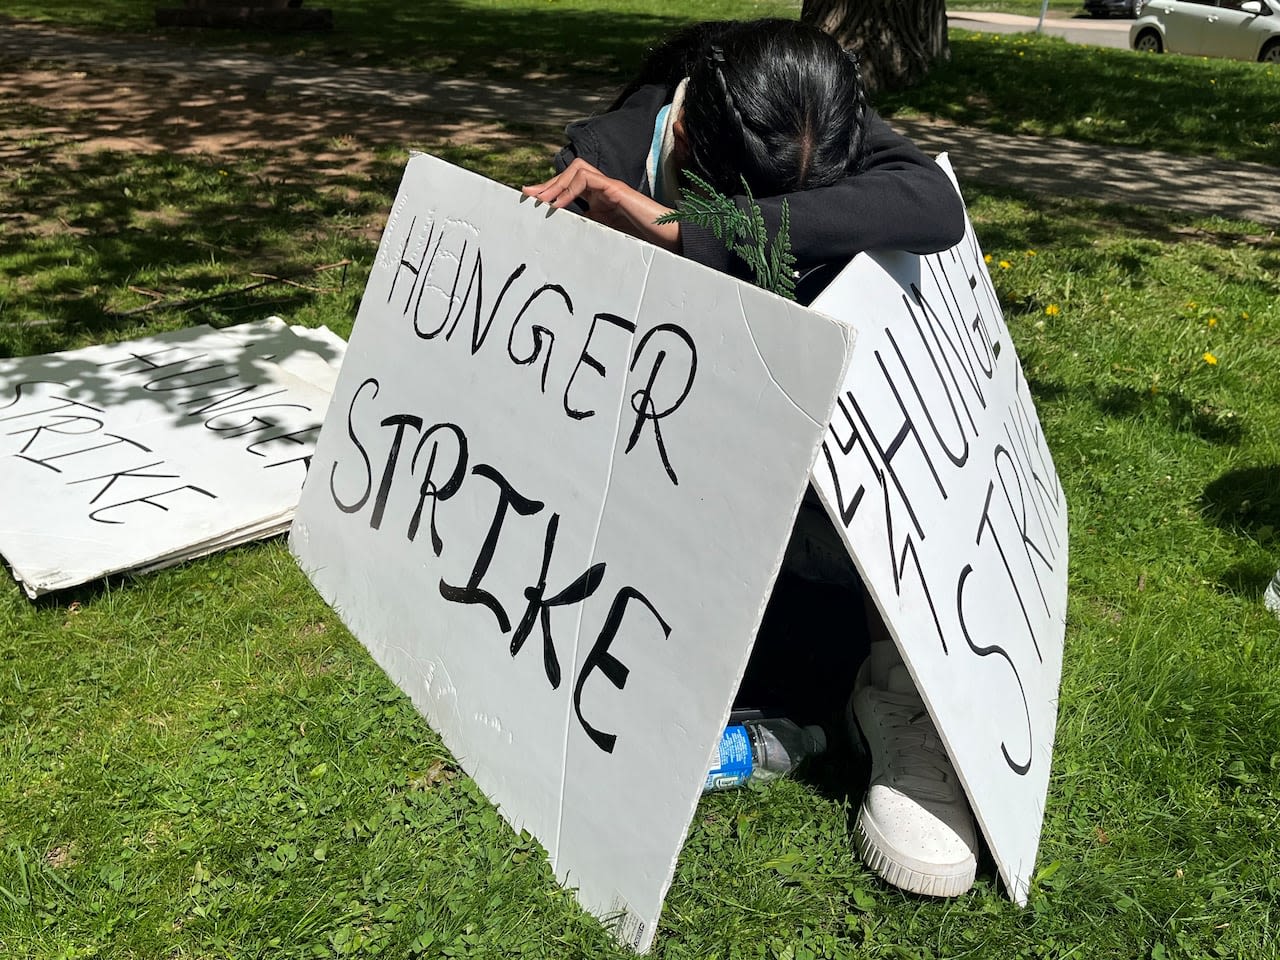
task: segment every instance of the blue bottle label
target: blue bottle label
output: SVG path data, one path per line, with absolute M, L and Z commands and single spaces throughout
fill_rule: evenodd
M 709 771 L 704 788 L 704 791 L 734 788 L 743 785 L 751 776 L 753 765 L 750 737 L 745 726 L 739 725 L 731 725 L 726 728 L 720 740 L 718 754 L 718 764 Z

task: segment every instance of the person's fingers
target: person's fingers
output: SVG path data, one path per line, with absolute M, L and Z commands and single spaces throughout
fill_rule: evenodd
M 590 202 L 590 197 L 583 194 L 589 194 L 594 186 L 593 181 L 601 176 L 597 171 L 590 167 L 574 169 L 572 167 L 566 170 L 567 178 L 565 182 L 559 185 L 560 189 L 558 195 L 548 201 L 556 208 L 563 208 L 581 196 Z
M 522 192 L 540 202 L 548 202 L 557 196 L 562 188 L 561 184 L 567 173 L 563 172 L 548 180 L 538 184 L 529 185 L 522 188 Z
M 580 158 L 575 158 L 565 169 L 547 181 L 522 188 L 523 193 L 539 201 L 562 207 L 572 202 L 585 192 L 591 189 L 593 184 L 609 180 L 593 166 Z

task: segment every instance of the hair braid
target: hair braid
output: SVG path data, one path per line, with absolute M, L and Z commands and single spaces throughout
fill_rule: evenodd
M 845 52 L 833 38 L 812 25 L 782 18 L 744 22 L 716 21 L 689 27 L 655 50 L 643 73 L 649 81 L 666 83 L 671 91 L 683 76 L 688 76 L 682 116 L 689 154 L 685 164 L 723 194 L 740 194 L 743 179 L 756 196 L 765 197 L 830 184 L 860 169 L 865 162 L 865 129 L 869 108 L 857 58 Z
M 853 119 L 849 147 L 848 170 L 852 173 L 861 172 L 868 158 L 868 152 L 866 138 L 867 116 L 870 109 L 869 98 L 862 74 L 861 59 L 858 54 L 851 50 L 846 50 L 845 55 L 851 67 L 854 81 L 852 85 L 852 109 Z

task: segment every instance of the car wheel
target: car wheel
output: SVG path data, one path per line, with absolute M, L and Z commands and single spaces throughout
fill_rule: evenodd
M 1260 62 L 1280 64 L 1280 41 L 1273 40 L 1264 47 L 1260 53 L 1259 60 Z
M 1162 41 L 1158 32 L 1152 29 L 1148 29 L 1139 34 L 1134 42 L 1134 49 L 1141 52 L 1152 53 L 1161 53 L 1163 49 Z

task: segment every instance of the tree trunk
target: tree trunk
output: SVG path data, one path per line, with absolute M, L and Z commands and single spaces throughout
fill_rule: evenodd
M 945 0 L 803 0 L 801 19 L 817 26 L 834 36 L 844 47 L 858 53 L 861 59 L 864 80 L 870 90 L 899 89 L 913 85 L 921 81 L 934 63 L 949 60 Z

